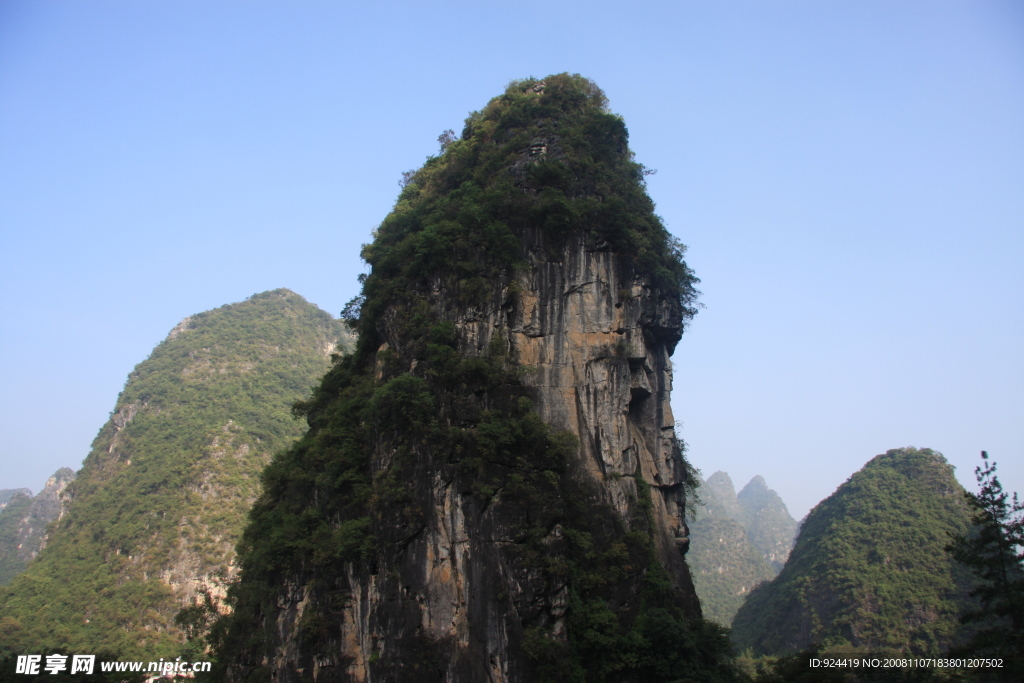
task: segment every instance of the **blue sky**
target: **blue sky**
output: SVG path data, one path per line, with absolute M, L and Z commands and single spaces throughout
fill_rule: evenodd
M 569 71 L 595 79 L 627 122 L 638 161 L 658 170 L 648 187 L 667 226 L 690 247 L 688 261 L 701 279 L 704 305 L 676 351 L 674 407 L 693 460 L 706 476 L 723 468 L 739 486 L 761 473 L 799 518 L 874 455 L 907 444 L 943 451 L 968 485 L 981 448 L 999 462 L 1004 486 L 1024 492 L 1024 10 L 1020 2 L 394 2 L 68 2 L 5 0 L 0 6 L 0 488 L 39 488 L 54 469 L 80 464 L 131 369 L 185 316 L 277 287 L 289 287 L 335 315 L 358 290 L 359 246 L 391 208 L 401 175 L 437 151 L 436 138 L 517 78 Z

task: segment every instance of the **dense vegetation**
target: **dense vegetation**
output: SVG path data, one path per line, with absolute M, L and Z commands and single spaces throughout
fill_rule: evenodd
M 690 549 L 687 557 L 692 573 L 695 588 L 700 598 L 704 616 L 724 626 L 729 626 L 748 593 L 758 584 L 772 579 L 775 575 L 767 561 L 752 545 L 743 526 L 730 518 L 710 517 L 699 518 L 691 524 Z
M 553 252 L 581 237 L 593 247 L 618 251 L 628 269 L 662 290 L 685 317 L 693 314 L 694 277 L 681 259 L 682 249 L 666 232 L 643 188 L 643 167 L 632 160 L 622 119 L 609 113 L 602 92 L 585 78 L 563 75 L 517 82 L 468 119 L 461 138 L 442 136 L 443 152 L 408 177 L 403 193 L 362 254 L 373 269 L 347 314 L 361 334 L 356 354 L 338 360 L 309 401 L 295 405 L 310 429 L 296 446 L 273 461 L 264 474 L 263 492 L 239 548 L 242 580 L 230 592 L 235 613 L 219 622 L 212 636 L 224 665 L 266 661 L 279 636 L 259 625 L 275 618 L 281 586 L 295 580 L 313 594 L 319 617 L 304 618 L 297 639 L 303 649 L 328 648 L 349 595 L 337 577 L 373 573 L 380 591 L 398 571 L 396 559 L 424 525 L 431 494 L 422 482 L 454 480 L 479 516 L 484 511 L 514 531 L 513 565 L 566 591 L 565 636 L 556 638 L 545 623 L 526 623 L 518 644 L 533 663 L 534 681 L 725 680 L 731 675 L 722 660 L 729 648 L 723 630 L 688 614 L 680 596 L 654 557 L 648 487 L 639 476 L 632 520 L 602 507 L 575 470 L 576 437 L 554 431 L 541 421 L 524 392 L 508 340 L 498 335 L 480 355 L 464 355 L 449 314 L 491 304 L 530 258 L 522 243 L 527 236 Z M 370 657 L 369 666 L 399 680 L 432 680 L 436 646 L 424 640 L 418 655 Z M 261 681 L 270 674 L 266 666 L 252 674 Z
M 490 299 L 496 281 L 507 282 L 512 271 L 526 262 L 522 239 L 527 234 L 536 236 L 550 253 L 557 253 L 567 240 L 585 237 L 593 247 L 615 251 L 625 259 L 629 268 L 680 304 L 684 317 L 693 316 L 697 280 L 681 258 L 685 248 L 667 232 L 644 188 L 645 169 L 628 150 L 628 133 L 622 118 L 609 112 L 603 91 L 585 78 L 563 74 L 514 82 L 502 94 L 468 117 L 460 138 L 442 136 L 442 154 L 429 158 L 423 167 L 406 175 L 406 184 L 393 209 L 378 228 L 362 256 L 373 267 L 353 314 L 361 314 L 359 355 L 361 363 L 379 347 L 385 310 L 409 324 L 422 315 L 416 304 L 424 299 L 409 294 L 437 288 L 459 305 L 481 305 Z
M 285 447 L 304 431 L 291 415 L 291 403 L 304 395 L 329 366 L 328 354 L 342 334 L 342 325 L 289 290 L 277 290 L 185 319 L 130 375 L 109 421 L 102 427 L 76 481 L 70 487 L 72 501 L 42 554 L 0 594 L 0 656 L 65 648 L 80 652 L 111 652 L 125 658 L 151 659 L 180 653 L 183 633 L 173 622 L 181 606 L 173 597 L 169 583 L 223 581 L 248 509 L 258 492 L 258 475 L 275 451 Z
M 753 591 L 733 621 L 733 638 L 740 649 L 752 649 L 755 654 L 779 654 L 801 650 L 812 644 L 920 654 L 943 652 L 958 641 L 958 616 L 965 603 L 970 586 L 970 576 L 945 551 L 951 537 L 965 533 L 971 522 L 962 489 L 942 456 L 928 449 L 896 449 L 876 457 L 811 511 L 803 524 L 795 547 L 779 577 Z

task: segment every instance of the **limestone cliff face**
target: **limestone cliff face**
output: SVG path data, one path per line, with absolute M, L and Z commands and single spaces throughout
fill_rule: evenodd
M 529 250 L 533 269 L 521 278 L 506 321 L 489 320 L 492 331 L 499 331 L 504 323 L 519 362 L 528 369 L 523 382 L 534 389 L 539 412 L 549 424 L 577 435 L 580 443 L 579 462 L 593 481 L 601 483 L 606 500 L 625 520 L 636 493 L 632 477 L 637 474 L 655 487 L 656 542 L 662 559 L 685 584 L 686 570 L 681 558 L 688 544 L 683 487 L 686 476 L 671 409 L 672 369 L 670 357 L 682 333 L 682 312 L 640 278 L 625 276 L 622 261 L 614 252 L 591 250 L 583 240 L 570 246 L 559 260 L 546 260 L 536 240 Z
M 701 613 L 683 557 L 689 541 L 685 518 L 685 468 L 668 399 L 673 384 L 670 356 L 682 332 L 682 313 L 641 278 L 628 278 L 618 254 L 593 248 L 582 239 L 551 258 L 538 240 L 523 247 L 530 267 L 496 288 L 489 307 L 465 309 L 452 305 L 440 290 L 432 297 L 436 312 L 456 325 L 461 355 L 481 357 L 495 339 L 506 340 L 527 391 L 545 422 L 578 436 L 579 448 L 571 470 L 592 491 L 594 514 L 606 514 L 624 529 L 635 528 L 638 476 L 651 485 L 654 548 L 694 619 Z M 451 466 L 433 461 L 425 451 L 409 503 L 425 511 L 420 525 L 408 530 L 396 549 L 375 553 L 372 569 L 349 566 L 333 588 L 348 596 L 339 609 L 306 573 L 293 576 L 280 591 L 266 627 L 274 643 L 264 659 L 233 670 L 238 681 L 258 663 L 270 668 L 279 681 L 387 681 L 420 680 L 520 682 L 532 680 L 523 647 L 524 629 L 539 624 L 563 634 L 567 603 L 567 586 L 523 565 L 517 529 L 522 514 L 503 502 L 501 490 L 483 507 Z M 386 330 L 383 349 L 400 356 L 410 341 L 394 330 Z M 319 620 L 328 637 L 310 641 L 307 624 Z M 642 576 L 626 582 L 623 592 L 638 592 Z M 546 542 L 557 545 L 561 531 L 556 525 Z M 391 454 L 376 453 L 378 472 Z M 402 360 L 415 370 L 415 359 Z
M 19 555 L 26 563 L 35 557 L 46 544 L 46 528 L 51 522 L 61 519 L 67 507 L 63 494 L 65 490 L 75 479 L 76 475 L 74 471 L 66 467 L 60 469 L 49 478 L 40 493 L 34 497 L 20 529 L 18 543 Z

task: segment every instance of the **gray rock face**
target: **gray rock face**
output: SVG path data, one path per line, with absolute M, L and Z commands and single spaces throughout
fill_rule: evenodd
M 455 324 L 462 356 L 482 356 L 493 340 L 506 339 L 512 359 L 519 364 L 521 380 L 542 418 L 554 428 L 575 433 L 581 446 L 570 470 L 593 494 L 592 508 L 627 531 L 637 516 L 637 475 L 651 486 L 655 552 L 695 617 L 701 612 L 683 556 L 689 544 L 684 493 L 686 471 L 669 403 L 673 375 L 669 357 L 682 332 L 681 310 L 640 279 L 624 279 L 625 268 L 618 254 L 596 249 L 582 237 L 552 256 L 538 234 L 523 237 L 527 263 L 512 282 L 495 283 L 489 307 L 465 309 L 447 300 L 442 289 L 435 290 L 431 302 L 439 317 Z M 402 542 L 400 553 L 377 555 L 375 572 L 351 568 L 337 588 L 349 596 L 341 612 L 328 617 L 333 646 L 315 650 L 303 643 L 303 627 L 310 615 L 328 612 L 329 598 L 299 578 L 280 592 L 272 627 L 277 642 L 265 661 L 279 681 L 400 681 L 403 674 L 371 666 L 378 658 L 424 665 L 417 680 L 517 682 L 531 680 L 523 645 L 524 624 L 546 625 L 555 635 L 564 631 L 568 592 L 565 585 L 552 585 L 539 571 L 524 569 L 516 536 L 521 521 L 498 493 L 485 508 L 461 486 L 451 467 L 435 462 L 417 473 L 411 503 L 424 511 L 425 522 Z M 383 330 L 387 349 L 401 358 L 405 341 L 399 332 Z M 623 604 L 639 591 L 639 579 L 624 588 Z M 374 469 L 379 472 L 390 455 L 376 452 Z M 555 527 L 546 543 L 561 543 L 560 529 Z M 235 668 L 233 675 L 243 680 L 244 670 Z M 432 456 L 426 453 L 417 456 L 425 464 Z
M 75 472 L 68 468 L 60 468 L 46 483 L 43 489 L 37 496 L 29 498 L 25 493 L 29 489 L 19 489 L 0 509 L 0 585 L 6 584 L 25 568 L 31 560 L 35 558 L 46 543 L 46 530 L 48 525 L 61 517 L 67 506 L 62 496 L 66 486 L 75 479 Z
M 669 401 L 673 381 L 670 356 L 682 333 L 681 312 L 640 281 L 623 281 L 616 253 L 590 250 L 582 242 L 567 250 L 559 261 L 544 259 L 540 248 L 531 249 L 533 269 L 519 281 L 520 294 L 497 317 L 472 331 L 467 337 L 478 337 L 505 329 L 520 363 L 533 371 L 524 374 L 524 383 L 534 387 L 538 410 L 547 423 L 578 435 L 581 446 L 580 459 L 593 480 L 602 484 L 607 501 L 624 517 L 635 492 L 632 477 L 637 472 L 661 494 L 655 501 L 655 518 L 662 533 L 658 538 L 663 562 L 685 574 L 679 550 L 685 551 L 688 533 L 684 520 L 685 502 L 682 493 L 685 474 Z

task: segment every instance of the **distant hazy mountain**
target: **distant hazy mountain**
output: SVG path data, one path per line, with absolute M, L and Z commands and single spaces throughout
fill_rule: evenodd
M 184 319 L 131 373 L 107 423 L 101 428 L 77 478 L 65 494 L 69 506 L 37 558 L 0 593 L 0 657 L 60 648 L 78 652 L 112 652 L 130 660 L 180 654 L 184 632 L 174 620 L 181 607 L 203 601 L 204 593 L 218 598 L 234 574 L 234 549 L 249 507 L 259 491 L 259 474 L 272 456 L 304 432 L 305 424 L 292 418 L 291 403 L 304 397 L 331 365 L 330 355 L 345 334 L 342 324 L 289 290 L 277 290 Z
M 26 488 L 21 488 L 17 489 L 0 489 L 0 510 L 3 510 L 12 499 L 15 496 L 19 494 L 26 497 L 31 498 L 32 496 L 31 490 Z
M 904 448 L 875 457 L 809 513 L 788 561 L 777 578 L 753 590 L 733 620 L 733 638 L 740 650 L 750 648 L 759 655 L 802 650 L 813 644 L 918 653 L 940 653 L 956 641 L 959 614 L 971 580 L 964 569 L 954 563 L 945 549 L 953 536 L 963 534 L 971 522 L 963 491 L 942 455 L 927 449 Z
M 75 472 L 68 468 L 62 468 L 49 478 L 41 492 L 33 498 L 28 489 L 16 489 L 14 494 L 0 511 L 0 585 L 5 585 L 24 569 L 39 552 L 45 543 L 45 533 L 48 525 L 59 518 L 63 510 L 61 495 L 68 484 L 75 479 Z
M 763 477 L 759 475 L 753 478 L 736 497 L 741 511 L 741 521 L 753 545 L 770 564 L 775 575 L 780 572 L 793 546 L 797 531 L 797 523 L 791 516 L 782 500 L 774 490 L 769 489 Z
M 796 529 L 796 523 L 777 494 L 768 488 L 762 476 L 752 479 L 738 497 L 729 474 L 719 471 L 700 484 L 699 495 L 703 504 L 698 510 L 695 521 L 690 524 L 690 548 L 687 557 L 705 616 L 724 625 L 729 625 L 744 599 L 756 585 L 773 578 L 781 568 L 792 545 Z

